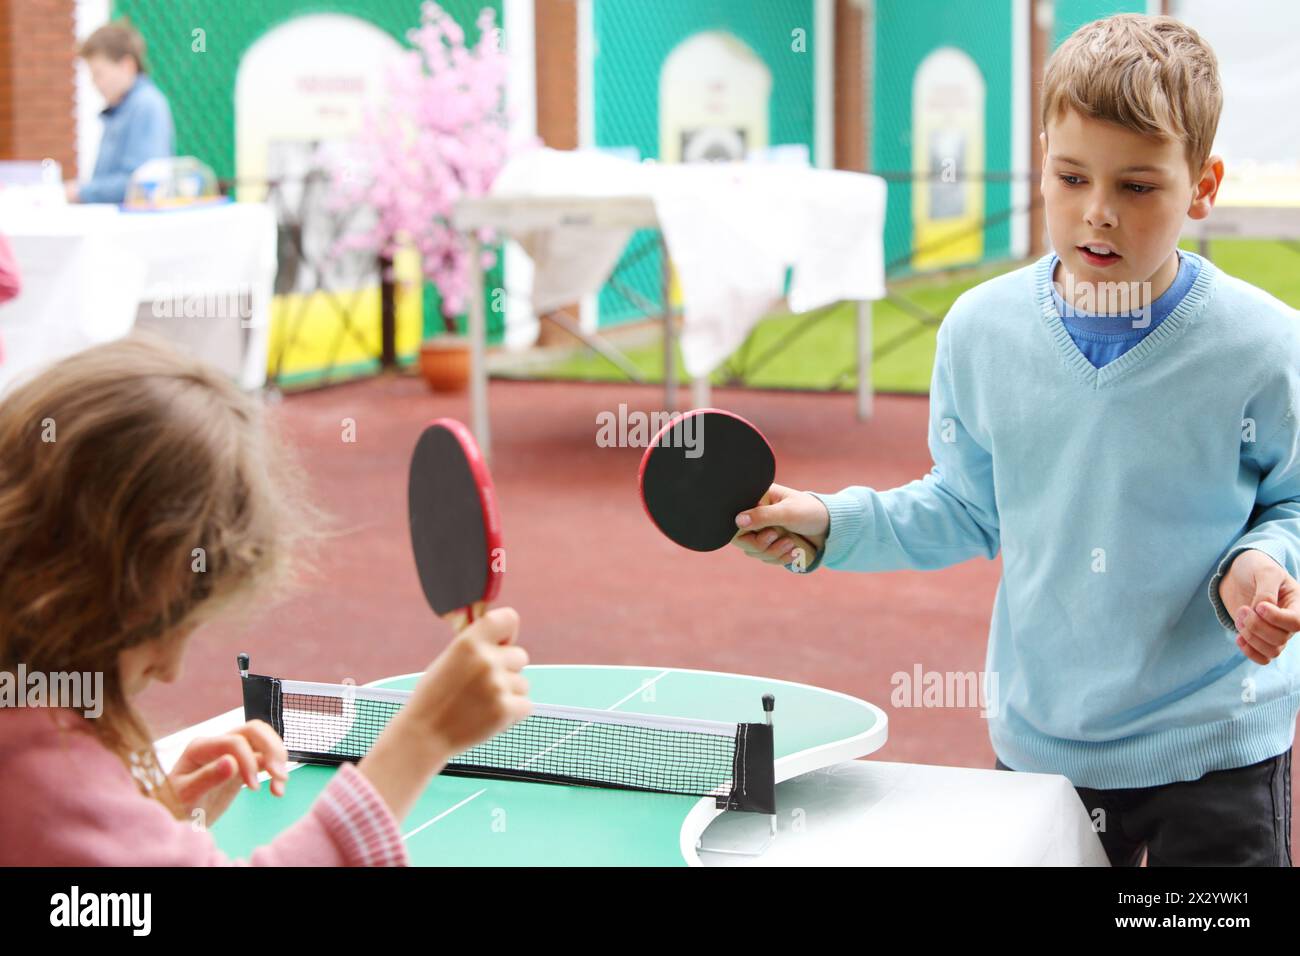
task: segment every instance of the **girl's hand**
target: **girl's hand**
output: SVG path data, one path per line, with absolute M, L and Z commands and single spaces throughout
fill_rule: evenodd
M 287 751 L 282 740 L 267 723 L 257 720 L 248 722 L 229 734 L 217 737 L 197 738 L 189 743 L 168 776 L 181 803 L 191 813 L 201 809 L 205 825 L 210 826 L 228 807 L 243 786 L 258 790 L 258 774 L 263 770 L 271 775 L 271 792 L 276 796 L 284 795 L 287 778 Z
M 748 555 L 770 564 L 786 565 L 793 561 L 801 569 L 809 565 L 824 546 L 829 524 L 829 514 L 820 500 L 813 495 L 773 484 L 758 506 L 737 515 L 738 532 L 732 543 Z
M 528 682 L 521 672 L 528 662 L 528 653 L 514 643 L 520 625 L 517 613 L 511 608 L 496 608 L 460 632 L 422 675 L 408 700 L 387 725 L 357 768 L 369 779 L 397 819 L 403 820 L 428 782 L 452 757 L 500 732 L 528 716 L 533 707 L 527 696 Z
M 402 714 L 402 727 L 437 743 L 448 759 L 500 732 L 529 715 L 532 706 L 527 696 L 528 683 L 521 672 L 528 662 L 527 651 L 514 643 L 519 627 L 518 614 L 511 608 L 495 608 L 459 634 L 421 676 Z
M 1300 586 L 1286 571 L 1264 552 L 1252 549 L 1244 551 L 1235 558 L 1219 585 L 1219 596 L 1236 623 L 1238 632 L 1237 645 L 1249 659 L 1265 666 L 1278 656 L 1293 634 L 1300 630 Z

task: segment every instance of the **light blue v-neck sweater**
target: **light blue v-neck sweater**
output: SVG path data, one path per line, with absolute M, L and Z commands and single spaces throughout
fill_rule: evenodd
M 1252 764 L 1291 748 L 1300 698 L 1300 637 L 1267 667 L 1250 662 L 1236 646 L 1233 622 L 1217 596 L 1218 579 L 1238 552 L 1258 548 L 1300 578 L 1300 313 L 1197 256 L 1195 279 L 1172 311 L 1125 352 L 1097 369 L 1071 337 L 1053 301 L 1049 256 L 969 290 L 954 303 L 940 328 L 931 391 L 929 446 L 935 465 L 925 477 L 889 491 L 856 486 L 822 498 L 831 514 L 830 534 L 817 565 L 846 570 L 935 569 L 1002 552 L 1003 576 L 996 593 L 986 661 L 990 738 L 1001 760 L 1016 770 L 1064 774 L 1076 787 L 1131 788 L 1197 779 L 1207 772 Z

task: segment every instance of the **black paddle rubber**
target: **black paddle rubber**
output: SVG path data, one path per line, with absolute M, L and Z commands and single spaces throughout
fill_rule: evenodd
M 704 552 L 722 549 L 737 535 L 736 515 L 757 505 L 775 478 L 775 456 L 768 442 L 755 426 L 736 414 L 716 409 L 698 409 L 674 418 L 654 437 L 643 456 L 639 474 L 642 502 L 649 517 L 668 538 L 688 549 Z

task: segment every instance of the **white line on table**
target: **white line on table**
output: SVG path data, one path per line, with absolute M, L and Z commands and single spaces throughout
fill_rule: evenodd
M 422 824 L 418 827 L 402 837 L 404 841 L 409 839 L 429 826 L 485 793 L 486 787 L 473 794 L 434 817 Z
M 669 670 L 664 670 L 650 681 L 644 682 L 636 689 L 615 703 L 605 709 L 611 711 L 617 708 L 638 694 L 644 692 L 645 689 L 656 683 L 661 679 L 672 672 Z

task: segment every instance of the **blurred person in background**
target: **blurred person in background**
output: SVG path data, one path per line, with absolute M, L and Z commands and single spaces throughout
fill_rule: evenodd
M 148 160 L 173 156 L 174 131 L 171 112 L 167 99 L 147 75 L 144 65 L 145 45 L 141 35 L 125 21 L 119 20 L 99 28 L 86 39 L 78 53 L 87 64 L 94 85 L 108 104 L 101 114 L 105 125 L 92 178 L 86 183 L 67 182 L 67 197 L 70 202 L 97 203 L 123 203 L 131 174 Z

